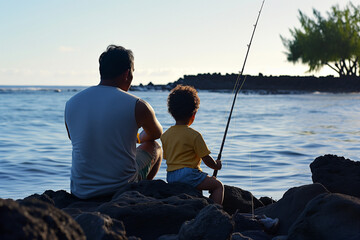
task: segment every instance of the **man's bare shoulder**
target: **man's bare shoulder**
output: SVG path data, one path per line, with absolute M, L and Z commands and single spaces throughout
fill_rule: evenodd
M 149 103 L 142 99 L 138 99 L 137 103 L 135 108 L 136 120 L 139 126 L 141 126 L 146 122 L 150 120 L 152 122 L 155 117 L 155 113 L 153 109 Z
M 154 113 L 154 110 L 150 104 L 144 100 L 139 98 L 136 104 L 136 110 L 140 112 L 138 113 Z

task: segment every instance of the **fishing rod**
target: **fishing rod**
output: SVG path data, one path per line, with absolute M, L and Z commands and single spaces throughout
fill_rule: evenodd
M 228 130 L 231 118 L 237 95 L 240 90 L 245 82 L 246 78 L 246 76 L 243 80 L 240 86 L 239 81 L 243 76 L 243 73 L 247 59 L 249 52 L 250 48 L 254 35 L 258 22 L 260 16 L 265 0 L 263 0 L 262 4 L 257 17 L 251 37 L 249 44 L 246 46 L 248 46 L 244 62 L 241 70 L 237 78 L 235 85 L 236 90 L 235 93 L 228 119 L 223 138 L 222 142 L 218 156 L 217 160 L 221 160 L 221 156 L 223 149 Z M 215 178 L 217 175 L 218 170 L 214 170 L 213 175 Z

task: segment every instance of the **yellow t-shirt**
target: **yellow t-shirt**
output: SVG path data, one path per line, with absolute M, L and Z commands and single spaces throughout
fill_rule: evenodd
M 161 140 L 163 149 L 163 158 L 166 159 L 167 167 L 167 171 L 172 171 L 186 167 L 193 168 L 201 170 L 200 166 L 201 158 L 210 154 L 210 152 L 201 134 L 195 130 L 186 125 L 175 125 L 171 127 L 161 136 Z

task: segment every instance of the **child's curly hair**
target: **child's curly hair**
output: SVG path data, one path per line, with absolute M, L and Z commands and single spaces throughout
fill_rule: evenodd
M 195 88 L 191 86 L 189 86 L 177 85 L 176 87 L 172 89 L 169 95 L 167 100 L 168 108 L 168 112 L 172 115 L 175 120 L 185 120 L 190 119 L 192 115 L 196 113 L 199 108 L 200 103 L 200 99 Z

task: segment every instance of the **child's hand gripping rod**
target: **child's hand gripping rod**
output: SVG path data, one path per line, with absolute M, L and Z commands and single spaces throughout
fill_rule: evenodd
M 257 18 L 251 37 L 250 42 L 249 42 L 245 58 L 242 68 L 241 72 L 240 72 L 236 81 L 235 86 L 236 89 L 232 105 L 229 115 L 228 119 L 223 138 L 220 150 L 218 156 L 217 160 L 221 160 L 221 155 L 224 145 L 230 122 L 237 95 L 240 90 L 245 82 L 246 78 L 246 76 L 243 80 L 240 86 L 239 81 L 243 76 L 243 74 L 244 68 L 246 63 L 250 48 L 253 38 L 258 22 L 260 16 L 265 0 L 263 0 L 260 10 L 258 14 Z M 215 178 L 217 175 L 218 170 L 214 170 L 213 175 Z

